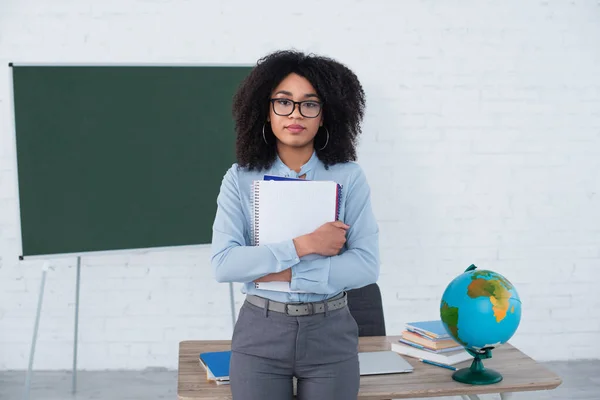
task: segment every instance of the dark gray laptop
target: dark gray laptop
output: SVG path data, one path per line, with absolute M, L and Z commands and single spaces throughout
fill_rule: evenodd
M 373 375 L 384 374 L 405 373 L 414 371 L 412 365 L 396 352 L 390 351 L 377 351 L 373 352 L 359 352 L 360 375 Z

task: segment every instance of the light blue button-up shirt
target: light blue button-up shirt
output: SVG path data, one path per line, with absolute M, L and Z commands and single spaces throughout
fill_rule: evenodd
M 379 274 L 379 229 L 371 207 L 370 189 L 363 171 L 356 162 L 334 164 L 327 169 L 314 152 L 312 157 L 297 173 L 286 166 L 279 157 L 268 170 L 258 170 L 250 171 L 235 164 L 227 171 L 223 179 L 217 201 L 218 208 L 214 222 L 211 250 L 211 262 L 217 282 L 244 282 L 242 292 L 256 295 L 282 302 L 297 302 L 320 301 L 334 296 L 344 290 L 362 287 L 377 281 Z M 306 174 L 307 180 L 330 180 L 342 185 L 340 220 L 350 226 L 346 236 L 347 240 L 339 255 L 330 257 L 313 254 L 299 258 L 292 239 L 281 242 L 251 246 L 251 185 L 254 180 L 262 180 L 265 174 L 289 177 L 298 177 Z M 308 293 L 280 292 L 256 289 L 253 281 L 265 275 L 282 271 L 289 268 L 292 272 L 291 289 L 304 291 Z

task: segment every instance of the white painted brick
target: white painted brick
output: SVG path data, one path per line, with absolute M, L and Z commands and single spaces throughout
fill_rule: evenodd
M 568 309 L 561 308 L 551 309 L 551 317 L 556 320 L 576 320 L 578 326 L 572 326 L 571 328 L 578 332 L 597 331 L 598 323 L 598 319 L 589 320 L 590 315 L 593 315 L 594 310 L 584 302 L 575 307 Z M 581 322 L 581 320 L 586 320 L 590 322 L 585 321 Z M 592 329 L 591 327 L 595 327 L 597 329 Z
M 105 342 L 120 342 L 122 341 L 130 343 L 135 342 L 158 342 L 163 340 L 164 335 L 161 329 L 147 329 L 135 328 L 122 322 L 121 323 L 119 328 L 105 330 Z
M 548 317 L 547 313 L 541 312 L 543 320 L 532 320 L 532 318 L 525 318 L 525 316 L 521 317 L 523 318 L 517 330 L 519 334 L 529 335 L 530 334 L 534 334 L 538 332 L 550 333 L 554 334 L 563 332 L 565 330 L 561 325 L 561 321 L 551 320 Z

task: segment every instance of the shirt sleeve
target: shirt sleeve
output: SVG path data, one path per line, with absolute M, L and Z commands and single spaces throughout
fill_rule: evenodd
M 331 294 L 346 290 L 362 287 L 376 282 L 379 276 L 380 265 L 379 244 L 379 228 L 372 210 L 370 196 L 370 189 L 364 171 L 359 167 L 347 194 L 345 221 L 350 227 L 347 232 L 346 250 L 339 255 L 308 260 L 303 258 L 300 262 L 292 267 L 291 289 L 320 294 Z
M 249 228 L 249 223 L 244 216 L 238 184 L 238 168 L 236 164 L 227 171 L 222 181 L 219 194 L 217 198 L 217 209 L 213 227 L 211 250 L 211 263 L 217 282 L 250 282 L 268 274 L 282 271 L 300 262 L 293 240 L 288 240 L 278 243 L 257 246 L 247 245 L 245 238 L 245 231 Z

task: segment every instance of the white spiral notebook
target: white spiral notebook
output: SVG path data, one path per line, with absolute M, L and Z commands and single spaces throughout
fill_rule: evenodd
M 252 210 L 253 214 L 252 225 L 252 239 L 253 245 L 258 245 L 281 242 L 312 232 L 325 223 L 336 221 L 339 217 L 339 213 L 341 194 L 341 186 L 332 181 L 278 180 L 262 180 L 254 181 L 251 193 Z M 261 282 L 255 283 L 255 287 L 260 289 L 291 292 L 289 282 Z

